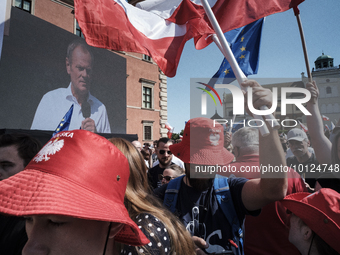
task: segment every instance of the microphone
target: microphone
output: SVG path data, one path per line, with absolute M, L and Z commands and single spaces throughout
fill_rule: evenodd
M 82 103 L 81 108 L 82 114 L 85 119 L 91 116 L 91 108 L 90 104 L 86 101 Z

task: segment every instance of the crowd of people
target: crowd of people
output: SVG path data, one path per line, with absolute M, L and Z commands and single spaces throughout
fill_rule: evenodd
M 175 142 L 168 138 L 161 138 L 152 144 L 115 138 L 107 139 L 87 130 L 71 130 L 58 133 L 43 147 L 31 136 L 16 134 L 0 136 L 0 254 L 41 254 L 45 255 L 110 254 L 200 254 L 266 254 L 301 254 L 305 255 L 340 254 L 340 245 L 338 238 L 340 231 L 340 216 L 339 171 L 330 171 L 339 168 L 340 154 L 340 128 L 336 127 L 328 138 L 323 131 L 322 119 L 317 105 L 318 91 L 315 82 L 306 85 L 312 96 L 306 107 L 313 115 L 307 116 L 308 134 L 299 129 L 291 129 L 286 136 L 271 128 L 269 136 L 261 136 L 257 128 L 244 127 L 233 133 L 225 133 L 224 127 L 207 118 L 193 118 L 187 122 L 180 142 Z M 257 82 L 248 80 L 242 86 L 253 88 L 253 106 L 258 109 L 264 105 L 271 107 L 272 97 L 270 90 L 261 87 Z M 311 175 L 305 170 L 320 165 L 328 166 L 326 173 Z M 283 171 L 263 171 L 276 167 Z

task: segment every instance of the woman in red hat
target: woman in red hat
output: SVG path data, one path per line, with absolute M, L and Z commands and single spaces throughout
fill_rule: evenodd
M 141 247 L 137 247 L 120 244 L 119 251 L 123 254 L 180 254 L 186 255 L 195 254 L 194 245 L 189 234 L 181 223 L 173 214 L 166 210 L 163 206 L 150 192 L 146 172 L 146 167 L 142 156 L 131 143 L 126 140 L 119 138 L 112 138 L 108 140 L 113 143 L 126 157 L 130 166 L 130 174 L 125 195 L 125 205 L 128 210 L 130 216 L 136 223 L 151 242 L 146 245 Z
M 125 190 L 129 179 L 129 164 L 123 153 L 105 138 L 89 131 L 81 130 L 59 132 L 45 145 L 31 161 L 24 170 L 0 182 L 0 213 L 16 216 L 22 216 L 26 218 L 26 229 L 28 240 L 23 249 L 22 254 L 27 255 L 108 255 L 117 254 L 115 247 L 115 241 L 138 246 L 146 245 L 150 242 L 130 217 L 124 203 Z M 0 251 L 4 255 L 8 254 Z
M 291 194 L 285 197 L 281 202 L 284 207 L 286 207 L 288 212 L 291 213 L 290 222 L 289 241 L 296 246 L 302 255 L 340 255 L 340 244 L 339 240 L 340 232 L 340 194 L 331 189 L 324 188 L 312 194 L 304 192 Z

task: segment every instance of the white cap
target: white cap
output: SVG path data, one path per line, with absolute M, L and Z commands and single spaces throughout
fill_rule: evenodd
M 300 142 L 306 139 L 308 139 L 307 135 L 306 134 L 303 130 L 296 128 L 294 128 L 290 130 L 287 135 L 287 139 L 288 141 L 293 140 L 300 141 Z

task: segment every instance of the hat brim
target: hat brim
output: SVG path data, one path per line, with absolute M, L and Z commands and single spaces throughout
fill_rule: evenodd
M 290 141 L 293 140 L 301 142 L 302 141 L 306 139 L 307 138 L 299 137 L 294 137 L 290 138 L 286 141 Z
M 298 217 L 308 226 L 321 238 L 327 243 L 334 249 L 338 252 L 340 252 L 340 247 L 338 241 L 334 239 L 334 232 L 340 232 L 339 226 L 329 217 L 323 212 L 314 206 L 303 202 L 301 200 L 312 194 L 305 192 L 301 192 L 299 193 L 295 193 L 287 196 L 282 200 L 280 201 L 283 206 L 293 213 Z
M 181 159 L 184 163 L 188 163 L 200 165 L 226 165 L 232 162 L 235 156 L 225 148 L 219 149 L 201 149 L 186 145 L 183 140 L 181 143 L 174 144 L 169 147 L 171 152 L 177 157 Z
M 32 169 L 28 169 L 0 182 L 0 212 L 6 214 L 18 216 L 39 215 L 46 215 L 50 214 L 57 215 L 61 215 L 90 220 L 94 220 L 120 223 L 124 224 L 123 229 L 115 236 L 115 241 L 123 243 L 137 246 L 146 245 L 149 241 L 134 222 L 130 218 L 124 204 L 120 201 L 115 201 L 115 197 L 108 199 L 70 180 L 55 175 Z

